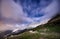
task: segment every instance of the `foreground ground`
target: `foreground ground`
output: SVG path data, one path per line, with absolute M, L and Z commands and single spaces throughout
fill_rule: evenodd
M 47 24 L 43 25 L 40 26 L 34 29 L 32 29 L 29 31 L 27 31 L 21 34 L 17 35 L 11 35 L 11 36 L 4 39 L 60 39 L 60 23 L 60 18 L 58 18 L 59 20 L 55 19 L 56 20 L 53 20 Z

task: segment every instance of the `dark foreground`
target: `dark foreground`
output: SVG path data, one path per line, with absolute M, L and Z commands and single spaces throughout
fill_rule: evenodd
M 51 21 L 51 22 L 48 23 L 44 25 L 42 25 L 34 29 L 32 29 L 29 31 L 27 31 L 21 34 L 17 35 L 12 35 L 6 38 L 2 38 L 5 39 L 60 39 L 60 17 L 56 19 Z M 32 31 L 33 31 L 33 32 L 32 33 Z

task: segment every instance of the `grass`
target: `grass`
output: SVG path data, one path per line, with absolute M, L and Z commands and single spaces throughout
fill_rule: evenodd
M 59 20 L 53 21 L 50 22 L 44 25 L 42 25 L 36 28 L 32 29 L 29 31 L 27 31 L 21 34 L 17 35 L 11 35 L 11 36 L 4 39 L 60 39 L 60 18 Z M 31 31 L 35 32 L 36 31 L 38 33 L 34 33 L 30 32 Z

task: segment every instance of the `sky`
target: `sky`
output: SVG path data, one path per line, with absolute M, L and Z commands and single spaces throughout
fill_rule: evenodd
M 11 0 L 2 0 L 1 3 L 1 7 L 0 12 L 1 10 L 1 15 L 0 15 L 2 19 L 3 23 L 11 25 L 10 24 L 12 25 L 8 27 L 10 28 L 8 29 L 12 28 L 13 30 L 17 30 L 15 29 L 19 30 L 17 29 L 21 30 L 25 29 L 34 28 L 38 26 L 39 25 L 45 24 L 49 22 L 48 21 L 52 19 L 53 17 L 57 15 L 59 11 L 58 2 L 57 0 L 28 0 L 30 1 L 26 0 L 20 0 L 20 3 L 19 0 L 16 1 L 16 0 L 15 1 Z M 9 25 L 5 26 L 5 29 L 7 26 Z M 3 30 L 4 30 L 4 29 L 3 28 Z

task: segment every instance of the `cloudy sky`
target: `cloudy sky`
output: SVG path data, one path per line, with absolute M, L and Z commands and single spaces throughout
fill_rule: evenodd
M 10 0 L 1 0 L 1 10 L 0 8 L 1 13 L 0 17 L 1 17 L 3 22 L 7 24 L 15 24 L 16 26 L 11 27 L 13 28 L 16 27 L 14 28 L 18 27 L 18 29 L 22 29 L 23 26 L 23 29 L 28 28 L 34 28 L 38 26 L 39 25 L 47 23 L 50 19 L 52 19 L 57 13 L 58 15 L 58 10 L 59 12 L 58 7 L 59 9 L 58 5 L 58 1 L 56 0 L 28 0 L 30 1 L 26 0 L 14 0 L 16 1 Z M 16 25 L 16 24 L 17 24 L 18 25 Z M 24 26 L 25 26 L 25 27 L 24 28 Z

